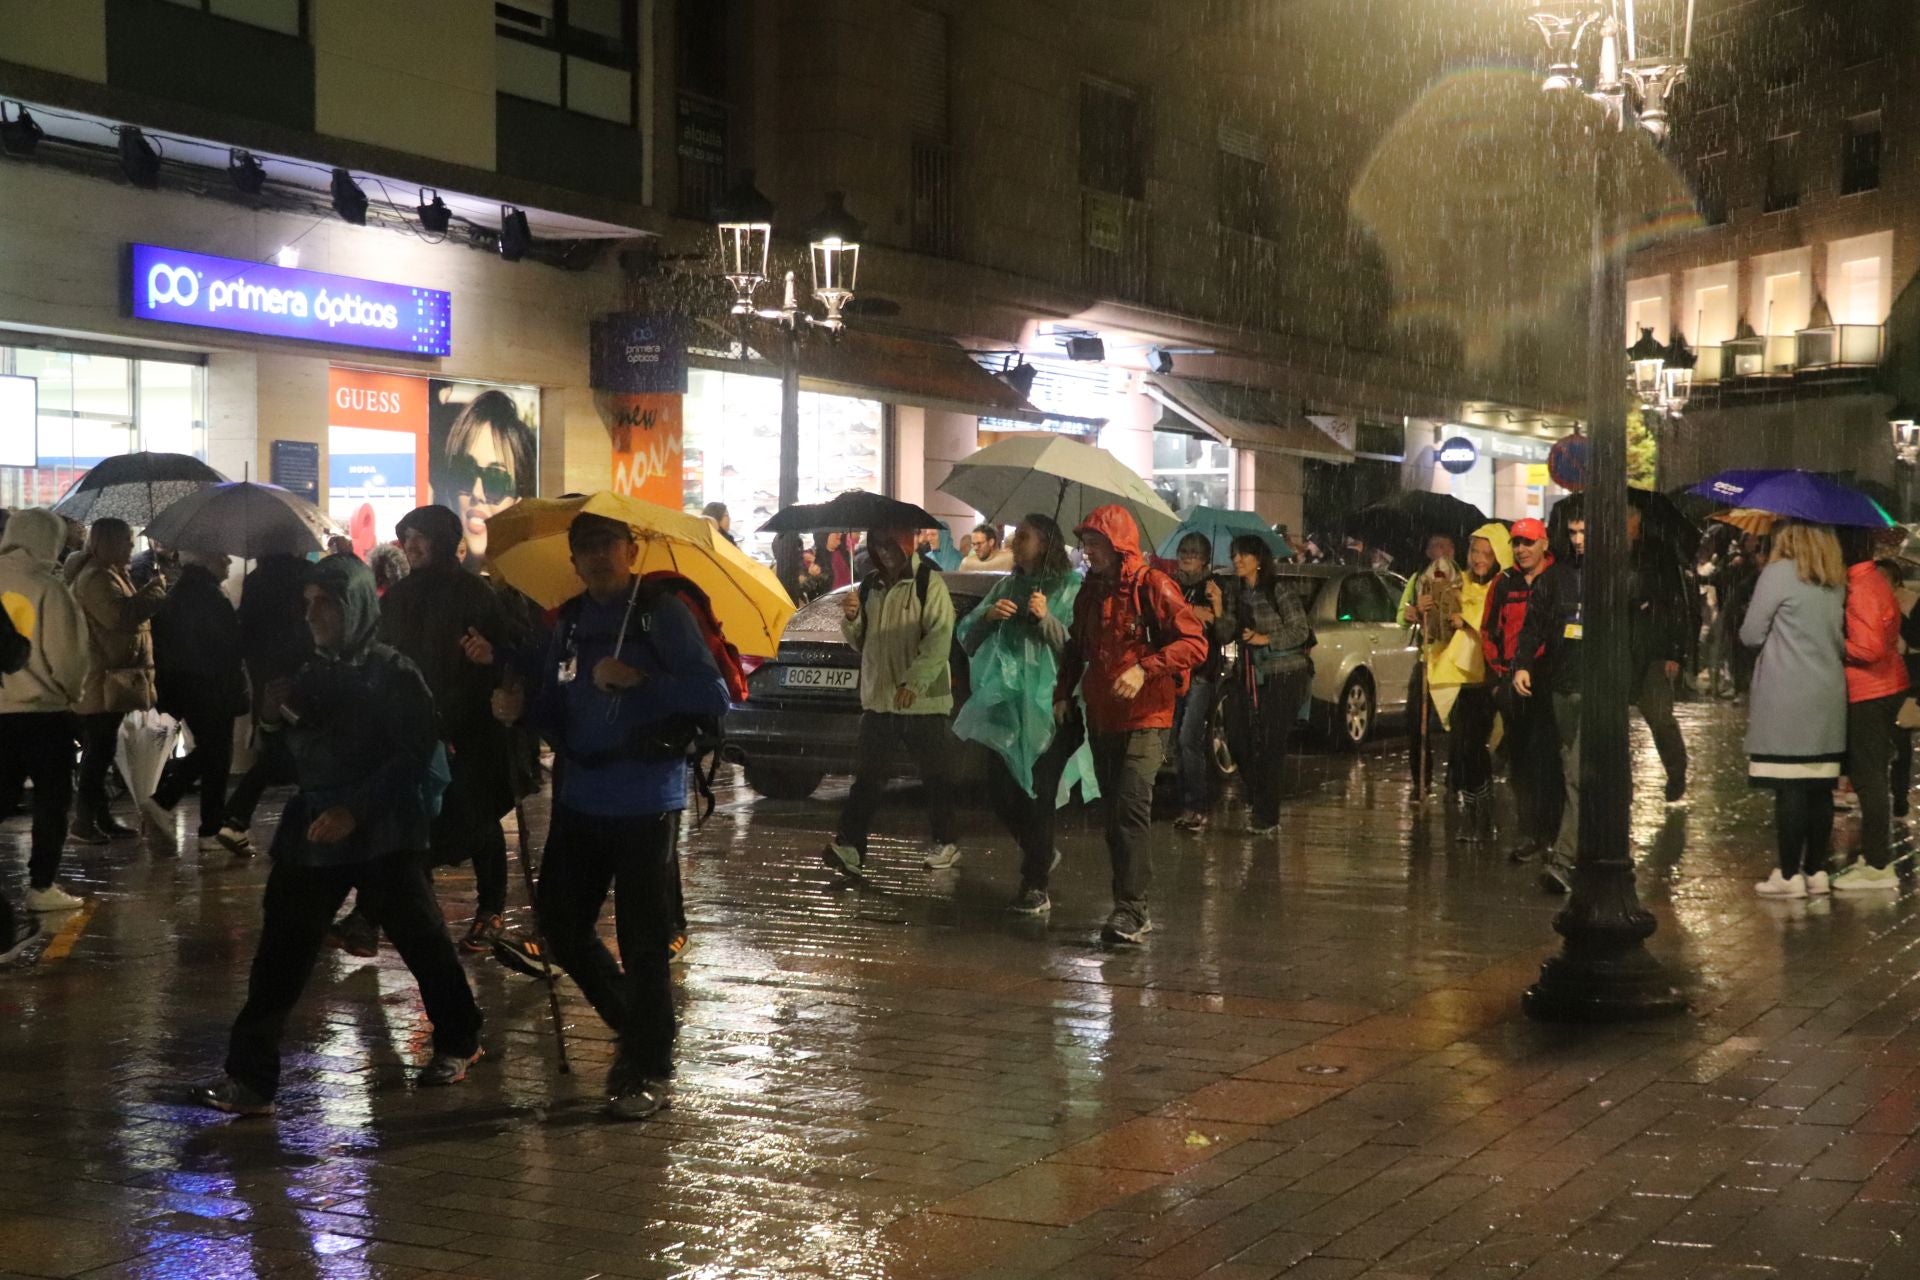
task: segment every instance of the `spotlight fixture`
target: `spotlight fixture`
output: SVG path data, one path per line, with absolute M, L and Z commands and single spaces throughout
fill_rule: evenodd
M 139 128 L 132 126 L 121 126 L 116 129 L 121 170 L 129 182 L 138 187 L 157 188 L 161 157 Z
M 1100 362 L 1106 359 L 1106 350 L 1103 341 L 1098 335 L 1082 335 L 1069 336 L 1065 342 L 1065 350 L 1070 361 L 1081 362 Z
M 423 230 L 429 234 L 444 235 L 450 229 L 451 211 L 436 191 L 421 189 L 417 213 Z
M 500 256 L 507 261 L 519 261 L 527 253 L 532 241 L 527 216 L 522 210 L 509 206 L 502 206 L 498 248 Z
M 0 103 L 0 148 L 8 154 L 20 156 L 31 155 L 44 136 L 44 132 L 24 105 L 17 102 Z M 12 114 L 7 114 L 10 105 Z
M 1174 365 L 1173 353 L 1162 347 L 1156 345 L 1147 347 L 1146 362 L 1149 371 L 1158 375 L 1167 375 L 1172 373 Z
M 363 226 L 367 223 L 368 198 L 364 192 L 353 180 L 346 169 L 335 168 L 331 176 L 331 203 L 336 213 L 346 222 Z
M 1037 367 L 1022 361 L 998 372 L 994 376 L 1018 394 L 1023 400 L 1030 399 L 1037 374 Z
M 275 256 L 276 265 L 285 268 L 297 268 L 300 261 L 300 254 L 298 249 L 291 245 L 280 247 Z
M 233 148 L 230 152 L 229 175 L 235 187 L 242 192 L 250 195 L 259 193 L 264 186 L 267 178 L 264 168 L 247 150 Z

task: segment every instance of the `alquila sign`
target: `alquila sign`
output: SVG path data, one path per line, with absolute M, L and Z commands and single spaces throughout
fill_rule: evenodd
M 447 356 L 451 349 L 451 295 L 443 291 L 195 253 L 138 243 L 130 245 L 129 310 L 135 319 L 426 356 Z

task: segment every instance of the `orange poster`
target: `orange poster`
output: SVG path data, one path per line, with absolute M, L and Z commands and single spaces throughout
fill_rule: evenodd
M 606 407 L 612 443 L 612 487 L 615 493 L 640 498 L 677 511 L 683 504 L 683 435 L 682 396 L 670 393 L 612 394 Z

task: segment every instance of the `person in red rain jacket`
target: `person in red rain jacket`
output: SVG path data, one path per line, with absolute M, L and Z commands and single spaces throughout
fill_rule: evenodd
M 1088 577 L 1075 603 L 1070 638 L 1061 658 L 1055 705 L 1056 720 L 1067 721 L 1077 689 L 1083 700 L 1112 864 L 1114 906 L 1101 934 L 1106 944 L 1137 944 L 1151 928 L 1146 899 L 1152 879 L 1148 844 L 1153 783 L 1163 760 L 1177 700 L 1191 670 L 1207 659 L 1207 636 L 1176 581 L 1143 560 L 1135 518 L 1121 506 L 1095 508 L 1075 530 L 1089 561 Z
M 1515 522 L 1511 531 L 1514 565 L 1498 576 L 1489 592 L 1481 632 L 1484 656 L 1496 682 L 1495 702 L 1504 719 L 1508 743 L 1509 777 L 1516 801 L 1519 833 L 1507 856 L 1514 863 L 1526 862 L 1550 849 L 1558 836 L 1563 811 L 1564 789 L 1557 730 L 1551 699 L 1553 680 L 1539 665 L 1547 646 L 1538 644 L 1523 660 L 1518 648 L 1538 579 L 1555 563 L 1544 522 L 1530 518 Z M 1514 683 L 1517 669 L 1527 677 L 1522 688 Z
M 1858 861 L 1832 877 L 1832 892 L 1898 891 L 1899 880 L 1891 867 L 1891 766 L 1897 716 L 1909 688 L 1909 674 L 1899 648 L 1902 615 L 1888 579 L 1874 562 L 1872 536 L 1865 530 L 1848 528 L 1840 531 L 1842 547 L 1849 564 L 1845 617 L 1845 673 L 1848 695 L 1846 772 L 1859 799 L 1861 830 Z

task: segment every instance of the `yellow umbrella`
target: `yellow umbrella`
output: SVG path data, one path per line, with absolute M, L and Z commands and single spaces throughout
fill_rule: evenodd
M 566 531 L 578 515 L 588 513 L 627 523 L 638 541 L 633 571 L 641 576 L 664 570 L 684 575 L 707 594 L 725 636 L 744 655 L 775 657 L 782 631 L 796 609 L 770 569 L 754 560 L 721 535 L 709 520 L 604 490 L 584 498 L 524 499 L 487 520 L 490 570 L 546 608 L 555 607 L 584 589 L 571 564 Z
M 1761 536 L 1771 533 L 1780 517 L 1770 512 L 1747 508 L 1736 508 L 1713 513 L 1709 518 L 1715 521 L 1729 525 L 1745 533 Z

